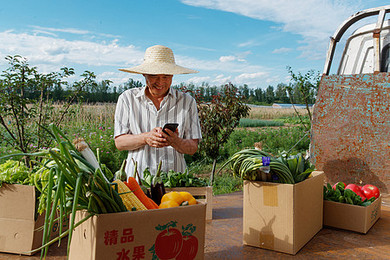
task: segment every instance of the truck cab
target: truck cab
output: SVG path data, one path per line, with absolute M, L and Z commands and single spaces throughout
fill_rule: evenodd
M 337 74 L 341 75 L 344 74 L 365 74 L 374 72 L 374 43 L 375 39 L 373 36 L 376 28 L 376 24 L 368 24 L 356 30 L 347 40 Z M 380 72 L 390 72 L 389 64 L 390 60 L 389 54 L 390 42 L 390 20 L 385 20 L 381 29 L 379 41 L 380 50 Z

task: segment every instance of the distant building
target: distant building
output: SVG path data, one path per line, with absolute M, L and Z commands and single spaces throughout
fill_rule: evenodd
M 275 103 L 271 106 L 274 108 L 293 108 L 293 105 L 291 104 L 285 104 Z M 302 104 L 294 104 L 295 108 L 300 109 L 305 109 L 306 107 L 306 105 Z M 313 105 L 311 104 L 309 104 L 309 107 L 313 107 Z

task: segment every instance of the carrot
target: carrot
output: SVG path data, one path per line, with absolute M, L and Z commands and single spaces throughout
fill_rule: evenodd
M 152 200 L 152 199 L 148 197 L 148 198 L 150 202 L 156 209 L 160 207 Z
M 145 206 L 148 209 L 156 209 L 159 207 L 154 203 L 152 203 L 150 198 L 145 195 L 145 194 L 138 183 L 134 177 L 129 177 L 127 183 L 127 184 L 130 189 L 138 198 Z

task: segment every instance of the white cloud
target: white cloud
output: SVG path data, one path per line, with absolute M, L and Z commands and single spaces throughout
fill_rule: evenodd
M 186 79 L 186 83 L 192 83 L 196 85 L 199 85 L 204 82 L 210 82 L 211 78 L 208 76 L 200 77 L 194 76 L 196 77 L 192 77 L 187 80 Z M 173 83 L 175 84 L 179 84 L 181 82 L 175 82 L 177 83 Z
M 220 74 L 216 76 L 214 80 L 212 80 L 212 83 L 216 85 L 223 85 L 228 83 L 232 81 L 232 76 L 227 76 L 223 74 Z
M 219 61 L 223 63 L 226 62 L 234 62 L 232 61 L 245 62 L 246 60 L 246 58 L 250 53 L 251 55 L 251 51 L 245 51 L 247 52 L 242 52 L 235 55 L 221 56 L 219 59 Z
M 219 59 L 220 62 L 228 62 L 237 60 L 237 57 L 231 55 L 229 56 L 221 56 Z
M 274 49 L 272 52 L 272 53 L 279 54 L 286 53 L 292 51 L 292 50 L 291 48 L 281 47 L 283 48 Z
M 0 55 L 3 57 L 7 55 L 20 55 L 28 59 L 30 65 L 37 66 L 42 73 L 57 71 L 64 66 L 73 68 L 77 65 L 83 66 L 92 71 L 96 72 L 96 68 L 103 67 L 107 70 L 111 70 L 116 72 L 118 68 L 131 67 L 142 63 L 144 53 L 144 49 L 138 48 L 132 45 L 125 46 L 121 46 L 117 39 L 108 43 L 102 42 L 96 42 L 85 40 L 70 40 L 44 35 L 37 35 L 25 33 L 17 33 L 11 30 L 0 32 Z M 187 67 L 206 72 L 215 71 L 222 71 L 229 74 L 248 72 L 253 72 L 261 70 L 260 66 L 245 63 L 243 58 L 250 54 L 250 52 L 244 52 L 231 57 L 232 62 L 222 62 L 219 60 L 203 60 L 186 56 L 179 55 L 175 55 L 177 64 Z M 118 80 L 121 82 L 129 77 L 126 73 L 120 72 L 125 75 Z M 0 58 L 0 65 L 5 65 L 5 60 Z
M 138 65 L 142 63 L 144 53 L 145 49 L 130 45 L 124 46 L 120 44 L 119 40 L 115 39 L 109 42 L 99 42 L 87 40 L 69 40 L 50 35 L 37 35 L 33 33 L 18 33 L 12 30 L 0 32 L 0 67 L 6 66 L 6 61 L 2 58 L 8 55 L 20 55 L 26 58 L 31 66 L 36 66 L 41 73 L 45 73 L 57 71 L 62 67 L 68 67 L 75 68 L 76 75 L 80 75 L 85 70 L 89 70 L 95 72 L 98 82 L 105 79 L 113 81 L 113 84 L 123 84 L 130 78 L 137 80 L 143 81 L 143 77 L 136 74 L 130 74 L 118 71 L 118 69 Z M 188 82 L 196 84 L 207 82 L 211 85 L 221 85 L 230 82 L 234 84 L 251 84 L 243 81 L 247 80 L 256 81 L 258 77 L 263 76 L 258 71 L 265 71 L 270 72 L 272 68 L 266 68 L 259 65 L 254 65 L 245 61 L 245 58 L 252 53 L 248 51 L 230 55 L 223 56 L 219 59 L 209 60 L 204 60 L 197 58 L 175 54 L 176 63 L 182 66 L 192 68 L 201 72 L 198 74 L 175 78 L 174 84 L 179 84 L 183 78 Z M 83 70 L 78 70 L 79 66 Z
M 57 37 L 58 35 L 54 33 L 42 30 L 34 29 L 33 31 L 34 35 L 42 34 L 47 35 L 54 37 Z
M 267 81 L 269 78 L 269 73 L 264 71 L 260 72 L 248 73 L 243 73 L 235 77 L 234 80 L 233 84 L 243 85 L 244 84 L 251 86 L 259 86 L 264 85 L 263 82 L 267 82 Z
M 259 43 L 253 40 L 251 40 L 238 44 L 238 47 L 250 47 L 259 45 Z
M 249 79 L 261 78 L 269 74 L 265 72 L 257 72 L 255 73 L 243 73 L 236 77 L 235 79 L 240 81 L 244 80 Z
M 115 66 L 119 67 L 137 65 L 142 62 L 144 50 L 138 50 L 134 45 L 124 46 L 119 46 L 116 40 L 106 43 L 101 43 L 89 41 L 75 40 L 73 41 L 46 36 L 40 36 L 23 33 L 18 34 L 11 31 L 0 32 L 0 54 L 11 55 L 17 54 L 27 58 L 30 63 L 35 65 L 44 64 L 56 64 L 59 66 L 67 66 L 72 67 L 72 64 L 83 64 L 91 66 Z
M 31 27 L 36 29 L 37 30 L 44 31 L 55 32 L 59 32 L 75 34 L 83 35 L 84 34 L 89 34 L 90 32 L 86 30 L 82 30 L 73 28 L 55 28 L 47 27 L 35 26 L 31 26 Z
M 37 35 L 25 33 L 17 33 L 11 30 L 0 32 L 0 67 L 8 66 L 5 61 L 4 57 L 8 55 L 19 55 L 26 58 L 31 66 L 36 66 L 40 73 L 47 73 L 55 71 L 59 71 L 61 67 L 75 68 L 76 75 L 80 75 L 85 70 L 93 71 L 98 75 L 97 80 L 109 79 L 116 84 L 121 84 L 127 81 L 130 75 L 126 73 L 117 71 L 121 68 L 138 65 L 143 61 L 144 49 L 141 50 L 132 45 L 124 46 L 119 46 L 117 39 L 108 43 L 102 42 L 95 42 L 84 40 L 67 40 L 46 35 Z M 116 74 L 109 78 L 99 75 L 99 71 L 115 71 Z M 77 66 L 82 67 L 82 71 L 77 70 Z M 130 76 L 135 79 L 135 75 Z M 104 75 L 109 76 L 109 74 Z
M 284 0 L 275 0 L 271 1 L 265 0 L 180 0 L 185 4 L 230 12 L 260 20 L 271 21 L 280 24 L 283 31 L 303 36 L 301 51 L 303 56 L 315 59 L 318 58 L 318 52 L 321 52 L 321 58 L 323 58 L 324 50 L 326 50 L 328 43 L 328 38 L 333 34 L 340 24 L 352 14 L 362 9 L 361 1 L 351 0 L 339 1 L 341 0 L 331 0 L 327 1 L 319 0 L 302 0 L 298 1 Z M 249 46 L 256 43 L 250 41 L 240 44 L 240 46 Z
M 200 85 L 203 83 L 207 83 L 211 86 L 218 86 L 226 84 L 232 81 L 232 76 L 227 76 L 223 74 L 219 74 L 215 76 L 202 76 L 200 77 L 196 76 L 192 77 L 185 81 L 187 83 L 191 83 L 196 85 Z

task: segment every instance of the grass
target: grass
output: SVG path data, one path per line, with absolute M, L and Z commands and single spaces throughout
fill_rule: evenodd
M 283 126 L 284 124 L 283 122 L 279 121 L 268 120 L 254 119 L 246 118 L 242 118 L 239 123 L 239 126 L 242 127 L 262 127 L 279 126 Z
M 215 176 L 215 180 L 213 186 L 213 195 L 216 195 L 230 193 L 242 190 L 243 183 L 242 179 L 233 176 L 229 173 L 225 173 Z
M 222 162 L 217 163 L 217 169 L 214 178 L 213 185 L 213 194 L 216 195 L 222 194 L 229 193 L 242 190 L 243 181 L 240 178 L 233 176 L 231 170 L 227 167 L 221 170 Z M 212 171 L 212 164 L 197 163 L 193 163 L 188 166 L 190 171 L 200 177 L 210 180 L 211 171 Z

